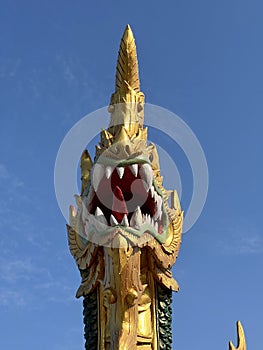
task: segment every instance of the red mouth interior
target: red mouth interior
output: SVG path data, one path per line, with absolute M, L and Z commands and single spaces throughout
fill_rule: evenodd
M 138 170 L 138 175 L 136 178 L 128 166 L 126 166 L 122 180 L 119 176 L 115 167 L 109 179 L 106 178 L 105 174 L 100 182 L 97 190 L 94 194 L 89 209 L 90 213 L 94 215 L 97 207 L 101 209 L 109 225 L 110 223 L 110 217 L 112 213 L 120 224 L 125 214 L 126 214 L 130 223 L 131 216 L 139 205 L 142 214 L 149 214 L 152 218 L 155 213 L 155 203 L 150 191 L 146 191 L 143 181 L 140 176 L 140 169 L 141 165 L 139 163 Z

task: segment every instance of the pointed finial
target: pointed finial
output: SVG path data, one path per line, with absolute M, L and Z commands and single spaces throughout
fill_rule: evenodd
M 137 55 L 135 41 L 130 25 L 128 24 L 126 27 L 121 40 L 118 57 L 116 71 L 116 76 L 115 91 L 120 90 L 123 86 L 128 84 L 135 92 L 140 92 L 140 85 L 139 76 Z
M 237 349 L 230 340 L 229 344 L 229 350 L 246 350 L 246 343 L 244 331 L 242 325 L 240 321 L 239 322 L 238 320 L 237 325 L 238 342 Z
M 112 136 L 112 142 L 114 142 L 123 127 L 125 128 L 128 136 L 131 137 L 138 135 L 139 130 L 143 128 L 144 110 L 144 94 L 140 91 L 140 87 L 138 63 L 135 41 L 131 28 L 128 24 L 124 31 L 121 41 L 118 56 L 116 70 L 116 74 L 115 91 L 112 95 L 110 105 L 108 110 L 111 115 L 111 118 L 108 130 Z

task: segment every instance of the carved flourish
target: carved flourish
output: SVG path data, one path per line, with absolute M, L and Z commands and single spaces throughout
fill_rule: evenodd
M 242 325 L 240 321 L 239 322 L 238 320 L 237 325 L 238 342 L 237 349 L 230 340 L 229 344 L 229 350 L 246 350 L 246 343 L 244 331 Z

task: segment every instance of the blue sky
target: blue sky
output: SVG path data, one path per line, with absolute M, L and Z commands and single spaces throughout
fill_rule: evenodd
M 59 145 L 69 129 L 86 114 L 107 105 L 114 88 L 115 67 L 119 42 L 126 24 L 130 23 L 136 38 L 142 87 L 148 102 L 167 108 L 181 117 L 194 131 L 203 147 L 208 162 L 210 181 L 208 197 L 203 213 L 194 227 L 184 235 L 179 258 L 174 269 L 174 274 L 181 288 L 179 293 L 174 296 L 174 348 L 181 350 L 191 349 L 216 350 L 227 349 L 227 341 L 231 339 L 236 343 L 235 321 L 241 319 L 247 335 L 248 349 L 262 349 L 263 280 L 262 275 L 263 252 L 262 215 L 262 112 L 263 48 L 262 3 L 256 0 L 188 1 L 145 2 L 73 1 L 1 1 L 0 15 L 0 93 L 1 116 L 0 141 L 0 231 L 0 311 L 0 349 L 75 350 L 83 348 L 82 304 L 74 296 L 79 283 L 79 273 L 68 250 L 64 218 L 57 205 L 53 184 L 54 164 Z M 192 188 L 190 172 L 176 149 L 183 190 L 182 205 L 186 211 Z

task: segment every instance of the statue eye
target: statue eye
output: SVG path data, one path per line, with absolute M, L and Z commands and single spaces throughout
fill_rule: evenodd
M 154 161 L 153 160 L 153 155 L 154 154 L 150 153 L 149 158 L 150 162 Z

